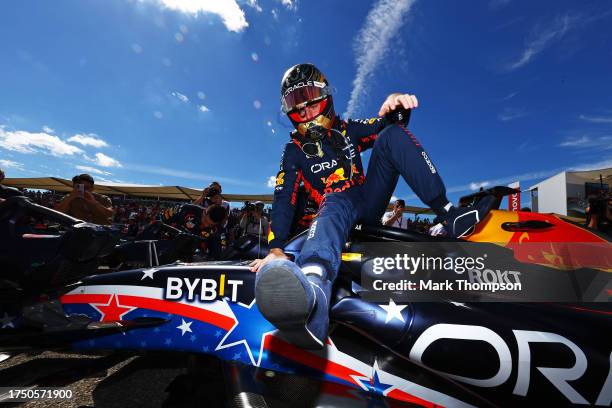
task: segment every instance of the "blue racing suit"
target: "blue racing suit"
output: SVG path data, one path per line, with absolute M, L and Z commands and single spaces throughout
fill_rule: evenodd
M 400 174 L 423 202 L 439 214 L 448 202 L 444 185 L 435 167 L 419 142 L 404 124 L 388 124 L 385 118 L 374 118 L 367 120 L 342 120 L 336 116 L 332 132 L 321 141 L 318 155 L 305 148 L 307 141 L 296 132 L 292 132 L 291 139 L 285 147 L 276 181 L 270 228 L 268 240 L 271 248 L 282 248 L 288 238 L 296 202 L 298 188 L 302 182 L 310 195 L 321 206 L 310 227 L 306 241 L 296 262 L 299 267 L 309 262 L 325 266 L 328 279 L 333 282 L 340 265 L 342 249 L 354 224 L 358 222 L 378 224 L 389 202 Z M 364 174 L 360 153 L 373 147 L 366 178 Z

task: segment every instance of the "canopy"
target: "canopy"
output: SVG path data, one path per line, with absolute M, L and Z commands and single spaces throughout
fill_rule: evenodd
M 136 197 L 175 200 L 196 200 L 201 194 L 201 190 L 188 187 L 178 186 L 164 186 L 100 182 L 95 184 L 95 191 L 101 194 L 112 196 L 115 195 L 122 195 Z M 39 178 L 6 178 L 3 182 L 4 185 L 18 188 L 35 189 L 41 189 L 62 192 L 68 192 L 72 190 L 72 181 L 57 177 L 43 177 Z M 250 195 L 244 194 L 227 194 L 223 194 L 224 199 L 231 202 L 260 201 L 271 204 L 273 200 L 273 194 L 267 194 Z M 417 214 L 434 214 L 429 208 L 412 206 L 406 206 L 406 212 Z

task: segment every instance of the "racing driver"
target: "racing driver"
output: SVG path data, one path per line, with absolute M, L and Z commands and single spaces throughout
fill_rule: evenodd
M 262 314 L 279 329 L 284 338 L 300 347 L 315 349 L 323 347 L 327 334 L 329 319 L 328 312 L 331 287 L 340 265 L 342 249 L 354 224 L 359 221 L 370 224 L 379 224 L 400 175 L 423 202 L 427 204 L 445 223 L 449 236 L 460 237 L 468 234 L 483 215 L 482 210 L 468 207 L 454 207 L 446 197 L 445 187 L 436 168 L 418 140 L 406 127 L 409 115 L 398 115 L 399 123 L 392 123 L 389 114 L 401 108 L 408 110 L 417 108 L 418 102 L 414 95 L 394 93 L 388 96 L 380 108 L 379 117 L 366 120 L 342 120 L 335 114 L 329 83 L 323 74 L 312 64 L 297 64 L 286 71 L 281 83 L 281 106 L 295 127 L 290 140 L 285 146 L 276 182 L 269 235 L 270 253 L 263 259 L 251 262 L 251 270 L 257 272 L 255 292 L 256 302 Z M 295 208 L 297 192 L 301 182 L 320 207 L 312 223 L 300 254 L 294 264 L 282 251 L 288 236 Z M 366 179 L 359 153 L 372 148 Z

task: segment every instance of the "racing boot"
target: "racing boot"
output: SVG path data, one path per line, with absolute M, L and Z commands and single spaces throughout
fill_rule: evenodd
M 450 208 L 446 209 L 446 214 L 443 215 L 445 222 L 448 235 L 455 238 L 462 238 L 472 233 L 476 224 L 483 220 L 486 215 L 491 209 L 496 199 L 494 196 L 485 196 L 477 202 L 475 206 L 471 207 L 460 207 L 450 206 Z
M 329 323 L 329 301 L 332 285 L 326 278 L 318 274 L 305 274 L 295 263 L 288 260 L 274 260 L 263 266 L 256 276 L 255 291 L 256 304 L 263 316 L 279 330 L 281 336 L 293 344 L 306 349 L 322 349 L 325 344 Z

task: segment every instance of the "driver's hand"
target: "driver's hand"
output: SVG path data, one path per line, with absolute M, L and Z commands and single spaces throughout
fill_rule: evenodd
M 393 93 L 386 98 L 379 111 L 378 116 L 381 117 L 401 106 L 406 109 L 414 109 L 418 107 L 418 101 L 416 95 L 407 94 Z
M 289 259 L 284 253 L 281 249 L 275 249 L 277 248 L 271 250 L 269 254 L 263 259 L 257 259 L 251 262 L 249 265 L 252 272 L 257 272 L 262 266 L 271 261 L 278 259 Z

